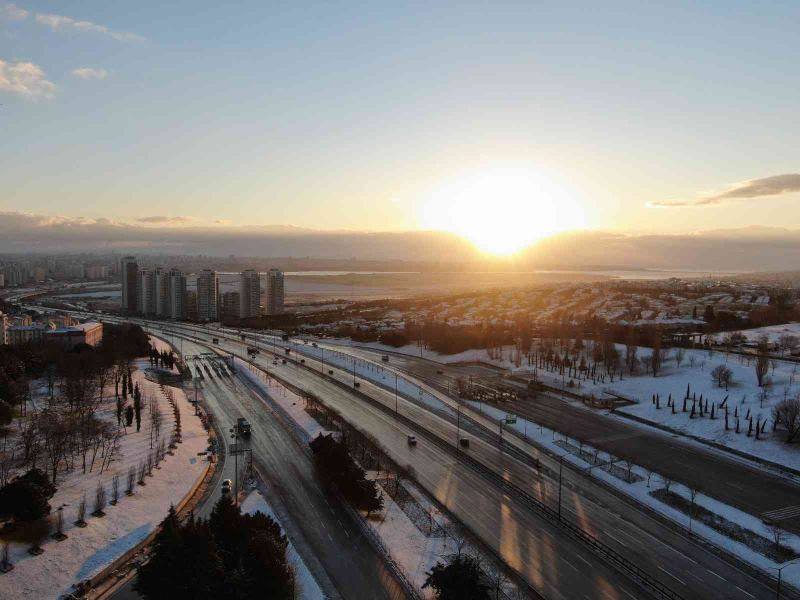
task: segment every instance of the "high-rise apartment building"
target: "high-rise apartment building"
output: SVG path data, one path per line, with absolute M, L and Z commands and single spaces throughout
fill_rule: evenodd
M 155 270 L 147 269 L 142 269 L 139 273 L 139 283 L 138 287 L 139 299 L 137 306 L 138 312 L 144 315 L 155 315 L 157 311 L 156 299 L 157 273 Z
M 240 316 L 241 303 L 240 298 L 240 293 L 233 291 L 222 293 L 222 316 L 229 318 L 239 318 Z
M 281 314 L 284 309 L 284 275 L 278 268 L 272 268 L 267 273 L 267 282 L 266 313 L 270 315 Z
M 240 303 L 239 316 L 243 318 L 257 317 L 260 313 L 260 301 L 261 297 L 260 282 L 260 275 L 256 270 L 249 269 L 241 272 L 240 288 L 239 295 Z
M 179 270 L 174 268 L 169 271 L 168 278 L 168 312 L 167 316 L 172 319 L 181 320 L 187 318 L 187 305 L 186 276 Z
M 138 287 L 139 279 L 138 270 L 138 265 L 134 256 L 127 256 L 122 259 L 121 269 L 122 279 L 122 299 L 121 308 L 123 313 L 133 313 L 138 310 L 139 298 Z
M 155 269 L 154 294 L 154 300 L 155 314 L 161 317 L 168 318 L 170 314 L 169 279 L 169 273 L 161 268 Z
M 217 273 L 210 270 L 204 270 L 198 275 L 197 282 L 197 307 L 198 321 L 216 321 L 219 317 L 218 305 L 219 289 L 219 282 Z

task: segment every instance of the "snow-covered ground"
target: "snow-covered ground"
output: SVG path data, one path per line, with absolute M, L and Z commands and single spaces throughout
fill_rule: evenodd
M 787 334 L 800 337 L 800 323 L 787 323 L 789 324 L 774 325 L 751 329 L 743 330 L 737 332 L 744 335 L 750 343 L 755 342 L 763 335 L 767 335 L 770 343 L 776 343 L 782 335 Z
M 289 563 L 295 568 L 296 586 L 295 594 L 298 600 L 320 600 L 325 598 L 324 594 L 290 541 L 287 550 L 287 556 Z M 249 493 L 241 504 L 241 511 L 246 514 L 253 514 L 260 512 L 272 518 L 280 524 L 280 521 L 264 496 L 256 490 Z
M 151 477 L 147 477 L 145 486 L 136 486 L 132 497 L 125 494 L 127 472 L 130 466 L 137 467 L 150 451 L 149 426 L 146 410 L 143 410 L 142 427 L 138 434 L 133 426 L 123 435 L 119 459 L 100 475 L 97 465 L 92 473 L 84 474 L 79 466 L 72 472 L 59 477 L 57 492 L 50 502 L 54 514 L 62 508 L 64 516 L 64 530 L 68 538 L 60 543 L 49 539 L 43 546 L 45 552 L 38 557 L 27 554 L 27 545 L 12 545 L 11 554 L 14 570 L 0 577 L 0 599 L 33 598 L 56 598 L 69 592 L 72 585 L 94 575 L 145 538 L 158 526 L 171 505 L 177 505 L 205 471 L 206 465 L 203 458 L 197 455 L 207 448 L 207 434 L 182 390 L 170 387 L 181 410 L 182 443 L 178 444 L 173 456 L 168 455 Z M 174 419 L 171 407 L 157 384 L 146 379 L 142 370 L 150 365 L 146 358 L 136 362 L 133 380 L 138 383 L 145 398 L 151 396 L 158 399 L 164 421 L 161 428 L 162 436 L 168 440 Z M 101 518 L 91 516 L 96 487 L 100 481 L 105 487 L 109 502 L 111 498 L 111 483 L 114 475 L 119 475 L 120 499 L 116 506 L 108 505 L 105 509 L 106 516 Z M 87 528 L 74 526 L 78 504 L 85 493 L 87 500 Z M 113 388 L 105 418 L 113 419 Z

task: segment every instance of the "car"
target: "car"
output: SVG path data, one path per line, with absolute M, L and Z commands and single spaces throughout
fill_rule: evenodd
M 286 364 L 286 360 L 284 359 L 283 358 L 281 362 L 283 362 L 281 363 L 285 365 Z
M 272 366 L 277 366 L 278 363 L 277 360 L 278 359 L 274 360 L 272 364 L 274 365 Z
M 333 370 L 328 370 L 328 374 L 331 375 L 333 375 L 334 371 L 333 373 Z
M 232 488 L 232 481 L 229 479 L 224 479 L 221 485 L 221 490 L 223 494 L 226 494 L 231 492 Z
M 316 348 L 317 346 L 318 348 L 318 345 L 315 341 L 314 343 L 313 341 L 312 346 Z
M 444 375 L 443 370 L 438 370 L 436 371 L 437 375 Z
M 461 438 L 460 441 L 460 445 L 465 448 L 469 448 L 470 443 L 468 438 Z
M 407 444 L 410 446 L 416 446 L 417 444 L 417 440 L 415 436 L 413 435 L 408 435 L 407 438 Z
M 381 359 L 382 359 L 383 362 L 389 362 L 389 356 L 387 355 L 382 355 Z

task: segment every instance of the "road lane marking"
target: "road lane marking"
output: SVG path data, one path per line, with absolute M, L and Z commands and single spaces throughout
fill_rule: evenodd
M 685 582 L 665 569 L 660 566 L 658 566 L 658 568 L 668 575 L 670 576 L 681 583 L 681 584 L 685 586 L 686 584 Z
M 746 595 L 752 597 L 750 598 L 755 598 L 755 596 L 738 586 L 736 586 L 736 588 Z
M 724 581 L 726 579 L 715 572 L 709 569 L 706 569 L 709 573 Z
M 591 563 L 578 554 L 575 554 L 574 556 L 583 562 L 588 566 L 591 567 L 592 565 Z

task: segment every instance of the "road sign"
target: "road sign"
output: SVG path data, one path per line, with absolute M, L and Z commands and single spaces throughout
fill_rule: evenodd
M 505 418 L 505 424 L 509 425 L 512 424 L 516 424 L 517 420 L 517 416 L 512 414 L 507 414 Z

